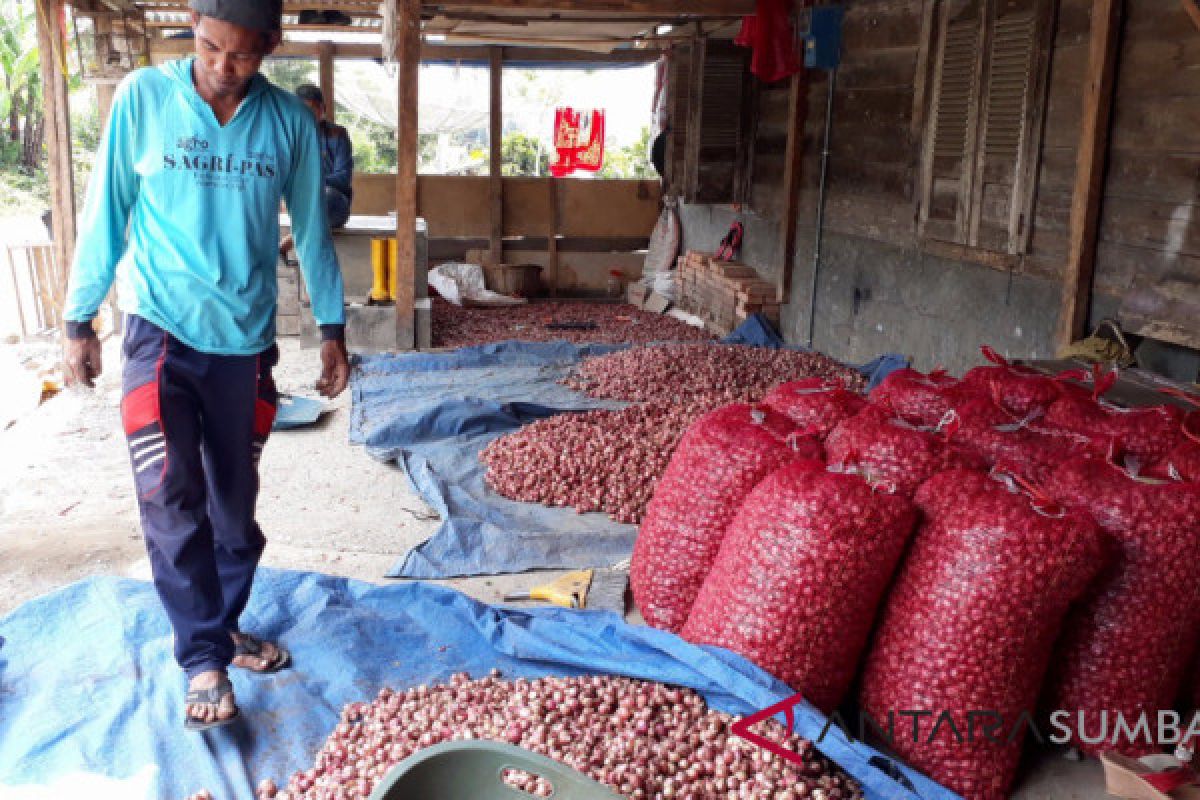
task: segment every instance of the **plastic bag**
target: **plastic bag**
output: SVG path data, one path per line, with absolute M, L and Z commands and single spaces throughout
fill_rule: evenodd
M 910 764 L 969 800 L 999 800 L 1006 797 L 1017 767 L 1027 726 L 1020 715 L 1034 708 L 1054 643 L 1070 604 L 1086 590 L 1102 551 L 1096 525 L 1084 514 L 1055 507 L 1044 498 L 1035 499 L 1015 486 L 1008 477 L 958 469 L 941 473 L 921 486 L 915 502 L 925 515 L 887 601 L 862 677 L 861 706 L 871 719 L 887 728 L 890 712 L 896 715 L 891 747 Z M 998 714 L 981 721 L 996 724 L 990 737 L 981 732 L 979 712 Z M 923 717 L 898 716 L 903 712 L 932 712 Z
M 1090 754 L 1113 748 L 1132 757 L 1159 751 L 1153 737 L 1117 735 L 1118 714 L 1132 727 L 1141 714 L 1147 714 L 1151 732 L 1157 732 L 1156 712 L 1172 707 L 1200 633 L 1200 485 L 1140 480 L 1103 458 L 1073 459 L 1052 472 L 1047 488 L 1066 503 L 1091 514 L 1110 539 L 1110 558 L 1106 570 L 1068 621 L 1064 637 L 1058 649 L 1048 694 L 1053 709 L 1069 711 L 1075 744 Z
M 651 498 L 634 547 L 630 579 L 634 598 L 649 625 L 678 633 L 717 554 L 726 530 L 752 487 L 776 469 L 796 457 L 820 457 L 820 443 L 800 435 L 792 422 L 773 411 L 740 404 L 719 409 L 698 419 L 684 434 Z
M 821 462 L 806 461 L 785 465 L 761 482 L 748 496 L 725 537 L 718 556 L 699 593 L 681 635 L 691 642 L 718 645 L 739 653 L 799 691 L 817 707 L 828 713 L 839 705 L 852 682 L 879 603 L 915 523 L 915 509 L 906 498 L 873 490 L 860 476 L 830 472 Z

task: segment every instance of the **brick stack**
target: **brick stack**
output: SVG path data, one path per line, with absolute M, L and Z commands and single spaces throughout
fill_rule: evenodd
M 701 318 L 709 330 L 718 335 L 727 335 L 754 313 L 761 313 L 778 327 L 780 319 L 780 307 L 775 286 L 759 278 L 756 270 L 748 265 L 720 261 L 705 253 L 690 251 L 678 260 L 676 273 L 678 304 L 684 310 Z

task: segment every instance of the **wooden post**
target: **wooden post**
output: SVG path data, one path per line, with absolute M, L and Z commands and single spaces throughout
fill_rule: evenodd
M 792 276 L 794 268 L 801 182 L 804 152 L 804 133 L 807 116 L 807 99 L 809 83 L 806 70 L 791 77 L 789 93 L 788 131 L 786 144 L 783 183 L 784 189 L 784 206 L 780 247 L 781 269 L 777 289 L 777 299 L 782 305 L 790 300 Z
M 52 210 L 52 230 L 55 257 L 62 270 L 69 270 L 72 262 L 76 233 L 73 168 L 71 154 L 69 102 L 63 68 L 65 49 L 59 26 L 63 5 L 62 0 L 35 0 L 42 84 L 43 88 L 45 142 L 48 154 L 48 169 Z
M 1122 13 L 1122 0 L 1095 0 L 1092 12 L 1087 76 L 1083 89 L 1083 110 L 1069 230 L 1069 254 L 1065 272 L 1056 344 L 1061 349 L 1084 334 L 1087 324 L 1097 245 L 1100 212 L 1103 196 L 1105 172 Z
M 334 55 L 335 49 L 332 41 L 320 41 L 318 45 L 318 63 L 320 88 L 324 97 L 326 111 L 325 116 L 326 120 L 331 123 L 336 122 L 335 88 L 334 73 Z
M 549 289 L 551 297 L 557 297 L 559 278 L 559 256 L 557 239 L 559 227 L 558 198 L 558 179 L 551 175 L 548 179 L 549 209 L 548 257 L 550 277 L 549 284 Z
M 501 48 L 493 46 L 489 48 L 490 103 L 489 164 L 490 224 L 489 251 L 489 261 L 496 265 L 503 263 L 503 239 L 504 221 L 502 164 L 503 106 L 502 98 L 503 84 L 503 61 Z
M 394 296 L 398 346 L 402 349 L 415 348 L 415 291 L 418 135 L 418 93 L 421 41 L 421 0 L 387 0 L 394 5 L 397 30 L 395 59 L 398 65 L 398 160 L 396 186 L 397 242 Z

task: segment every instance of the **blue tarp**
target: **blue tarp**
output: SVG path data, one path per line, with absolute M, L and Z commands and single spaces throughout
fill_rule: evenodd
M 630 556 L 636 527 L 617 523 L 602 513 L 578 514 L 571 510 L 510 501 L 489 490 L 478 454 L 489 442 L 532 421 L 559 413 L 621 407 L 626 404 L 592 399 L 558 383 L 583 358 L 623 349 L 623 345 L 574 345 L 566 342 L 534 343 L 510 341 L 442 353 L 369 356 L 360 360 L 354 376 L 350 440 L 365 444 L 373 457 L 401 465 L 416 491 L 444 520 L 432 537 L 404 555 L 388 573 L 389 577 L 436 578 L 508 573 L 539 569 L 607 566 Z M 778 348 L 782 343 L 764 320 L 751 319 L 735 333 L 741 343 Z M 903 357 L 887 355 L 858 368 L 874 382 L 905 363 Z
M 487 489 L 478 453 L 492 440 L 537 419 L 563 412 L 622 407 L 626 404 L 592 399 L 558 384 L 581 358 L 615 351 L 619 346 L 507 342 L 444 353 L 364 357 L 354 376 L 351 440 L 365 444 L 373 458 L 400 464 L 418 494 L 437 512 L 444 522 L 430 539 L 408 553 L 389 571 L 389 577 L 434 578 L 517 572 L 541 568 L 609 566 L 630 555 L 636 527 L 618 523 L 601 513 L 579 514 L 572 510 L 511 501 Z
M 282 784 L 295 770 L 308 767 L 347 702 L 369 700 L 384 686 L 399 688 L 443 680 L 459 670 L 478 676 L 495 667 L 510 677 L 602 673 L 648 679 L 695 688 L 718 710 L 743 715 L 783 700 L 791 691 L 745 660 L 724 650 L 691 645 L 670 633 L 629 625 L 612 613 L 558 609 L 504 610 L 480 604 L 455 591 L 417 582 L 382 587 L 318 574 L 261 569 L 243 623 L 245 629 L 280 640 L 294 653 L 295 667 L 270 677 L 234 670 L 232 678 L 245 719 L 231 727 L 199 735 L 182 729 L 184 680 L 173 660 L 169 625 L 150 583 L 110 577 L 94 578 L 30 602 L 0 620 L 0 796 L 9 797 L 14 786 L 53 783 L 55 788 L 29 797 L 86 796 L 62 781 L 72 773 L 98 774 L 129 783 L 88 797 L 179 799 L 205 786 L 220 800 L 251 799 L 256 782 L 269 776 Z M 951 800 L 954 796 L 914 773 L 906 773 L 919 794 L 906 791 L 868 762 L 878 755 L 862 744 L 851 744 L 832 727 L 820 747 L 866 786 L 868 798 Z M 825 724 L 819 713 L 805 706 L 797 712 L 798 732 L 815 741 Z

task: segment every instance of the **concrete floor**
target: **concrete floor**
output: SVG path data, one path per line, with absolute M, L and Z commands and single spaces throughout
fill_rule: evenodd
M 108 574 L 148 579 L 149 568 L 141 540 L 127 456 L 119 423 L 119 354 L 112 341 L 105 352 L 108 371 L 95 391 L 62 393 L 0 433 L 0 616 L 31 598 L 91 575 Z M 346 442 L 350 402 L 348 392 L 331 403 L 331 412 L 313 429 L 275 434 L 264 452 L 259 520 L 269 541 L 263 562 L 267 566 L 316 571 L 378 583 L 399 555 L 431 534 L 438 520 L 394 467 L 379 464 Z M 1097 764 L 1070 762 L 1055 754 L 1035 758 L 1015 797 L 1025 800 L 1081 800 L 1105 797 Z M 284 340 L 277 380 L 281 391 L 308 395 L 319 371 L 316 351 L 300 349 L 296 340 Z M 484 602 L 499 602 L 505 593 L 527 589 L 557 572 L 443 581 Z M 0 386 L 14 386 L 2 374 Z

